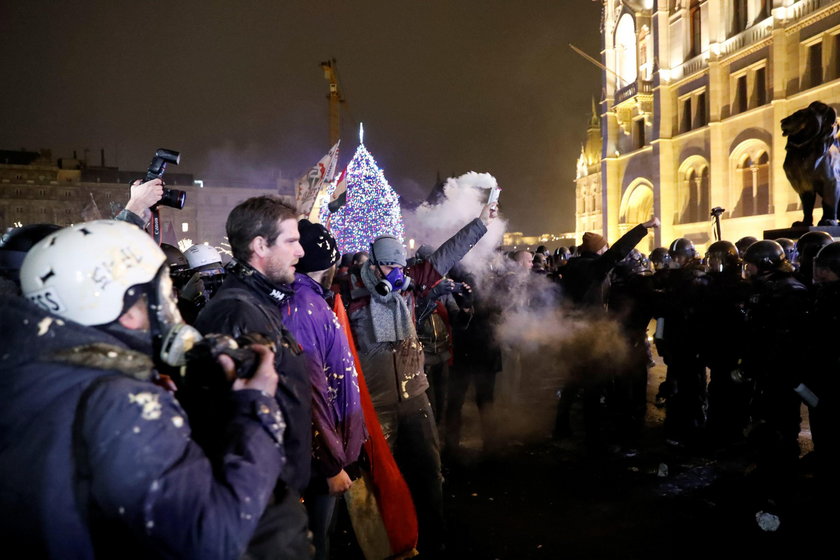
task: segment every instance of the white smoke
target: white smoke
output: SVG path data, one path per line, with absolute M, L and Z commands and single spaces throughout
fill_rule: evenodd
M 456 178 L 448 178 L 443 187 L 443 197 L 439 203 L 433 205 L 426 202 L 412 212 L 404 212 L 403 217 L 407 239 L 415 239 L 415 247 L 425 244 L 437 248 L 470 221 L 478 217 L 486 203 L 490 189 L 498 185 L 496 179 L 488 173 L 469 172 Z M 472 271 L 482 267 L 493 255 L 501 244 L 508 222 L 500 216 L 492 222 L 487 232 L 462 261 L 463 266 Z M 504 203 L 500 199 L 500 207 Z

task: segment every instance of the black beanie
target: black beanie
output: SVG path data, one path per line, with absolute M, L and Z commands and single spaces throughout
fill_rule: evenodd
M 341 256 L 334 238 L 322 224 L 313 223 L 306 219 L 301 219 L 298 223 L 300 238 L 300 243 L 305 253 L 295 266 L 297 272 L 305 273 L 326 270 L 339 261 Z

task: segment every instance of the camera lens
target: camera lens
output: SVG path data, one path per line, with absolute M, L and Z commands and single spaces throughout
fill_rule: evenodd
M 186 192 L 180 190 L 164 188 L 164 192 L 162 198 L 160 199 L 159 204 L 178 209 L 182 209 L 185 203 L 186 197 Z

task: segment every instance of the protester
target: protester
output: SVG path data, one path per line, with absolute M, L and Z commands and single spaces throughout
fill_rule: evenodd
M 362 367 L 382 428 L 409 487 L 417 510 L 419 525 L 419 552 L 434 557 L 443 552 L 443 500 L 439 442 L 433 413 L 425 392 L 429 385 L 423 369 L 423 351 L 416 334 L 414 312 L 416 296 L 430 290 L 472 247 L 486 232 L 497 211 L 494 204 L 485 206 L 480 217 L 470 222 L 435 251 L 429 259 L 405 271 L 406 259 L 405 250 L 399 239 L 386 235 L 378 237 L 371 245 L 370 259 L 360 270 L 360 284 L 354 287 L 354 298 L 349 307 L 349 316 Z
M 304 255 L 297 263 L 292 297 L 284 321 L 286 326 L 300 343 L 306 356 L 312 361 L 314 367 L 310 368 L 313 402 L 312 417 L 313 423 L 312 478 L 305 494 L 305 504 L 308 512 L 316 552 L 314 558 L 325 559 L 329 557 L 329 534 L 338 497 L 348 490 L 353 482 L 346 470 L 358 460 L 365 433 L 359 390 L 358 378 L 346 333 L 341 328 L 335 315 L 325 301 L 339 257 L 336 241 L 322 224 L 314 224 L 304 219 L 297 222 Z
M 570 258 L 563 272 L 563 287 L 571 308 L 592 318 L 605 314 L 605 307 L 608 300 L 609 273 L 648 233 L 648 228 L 659 228 L 660 222 L 656 216 L 649 220 L 636 226 L 625 234 L 611 247 L 603 236 L 593 232 L 585 232 L 577 249 L 578 256 Z M 571 436 L 570 414 L 572 406 L 579 394 L 583 393 L 585 431 L 587 446 L 592 453 L 601 453 L 604 444 L 601 432 L 600 401 L 610 377 L 610 372 L 590 371 L 584 360 L 568 374 L 568 380 L 562 389 L 554 426 L 553 439 L 558 440 Z

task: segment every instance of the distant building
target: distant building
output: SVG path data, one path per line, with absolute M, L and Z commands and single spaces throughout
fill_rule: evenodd
M 723 207 L 722 230 L 724 239 L 735 240 L 746 235 L 761 237 L 763 230 L 784 228 L 801 218 L 800 204 L 784 173 L 785 141 L 779 126 L 782 118 L 818 100 L 840 110 L 840 0 L 604 0 L 602 19 L 602 98 L 578 161 L 576 179 L 576 234 L 594 230 L 613 241 L 630 228 L 654 214 L 662 219 L 662 227 L 639 248 L 666 245 L 675 238 L 686 237 L 702 248 L 713 240 L 710 208 Z
M 503 236 L 501 249 L 506 251 L 518 249 L 534 250 L 542 244 L 552 251 L 557 248 L 562 246 L 568 248 L 576 243 L 574 233 L 562 233 L 556 234 L 544 233 L 540 235 L 527 236 L 520 232 L 506 232 Z
M 75 158 L 64 158 L 54 162 L 49 151 L 37 152 L 0 150 L 0 231 L 19 225 L 38 223 L 50 223 L 64 226 L 98 218 L 112 218 L 120 212 L 129 199 L 129 183 L 145 175 L 145 171 L 124 171 L 111 167 L 88 167 Z M 224 249 L 225 224 L 229 211 L 240 202 L 250 197 L 268 194 L 278 194 L 276 186 L 205 186 L 190 174 L 166 171 L 165 179 L 167 187 L 187 192 L 186 204 L 182 210 L 161 206 L 162 241 L 185 244 L 206 243 Z M 294 199 L 291 191 L 282 195 L 290 202 Z

